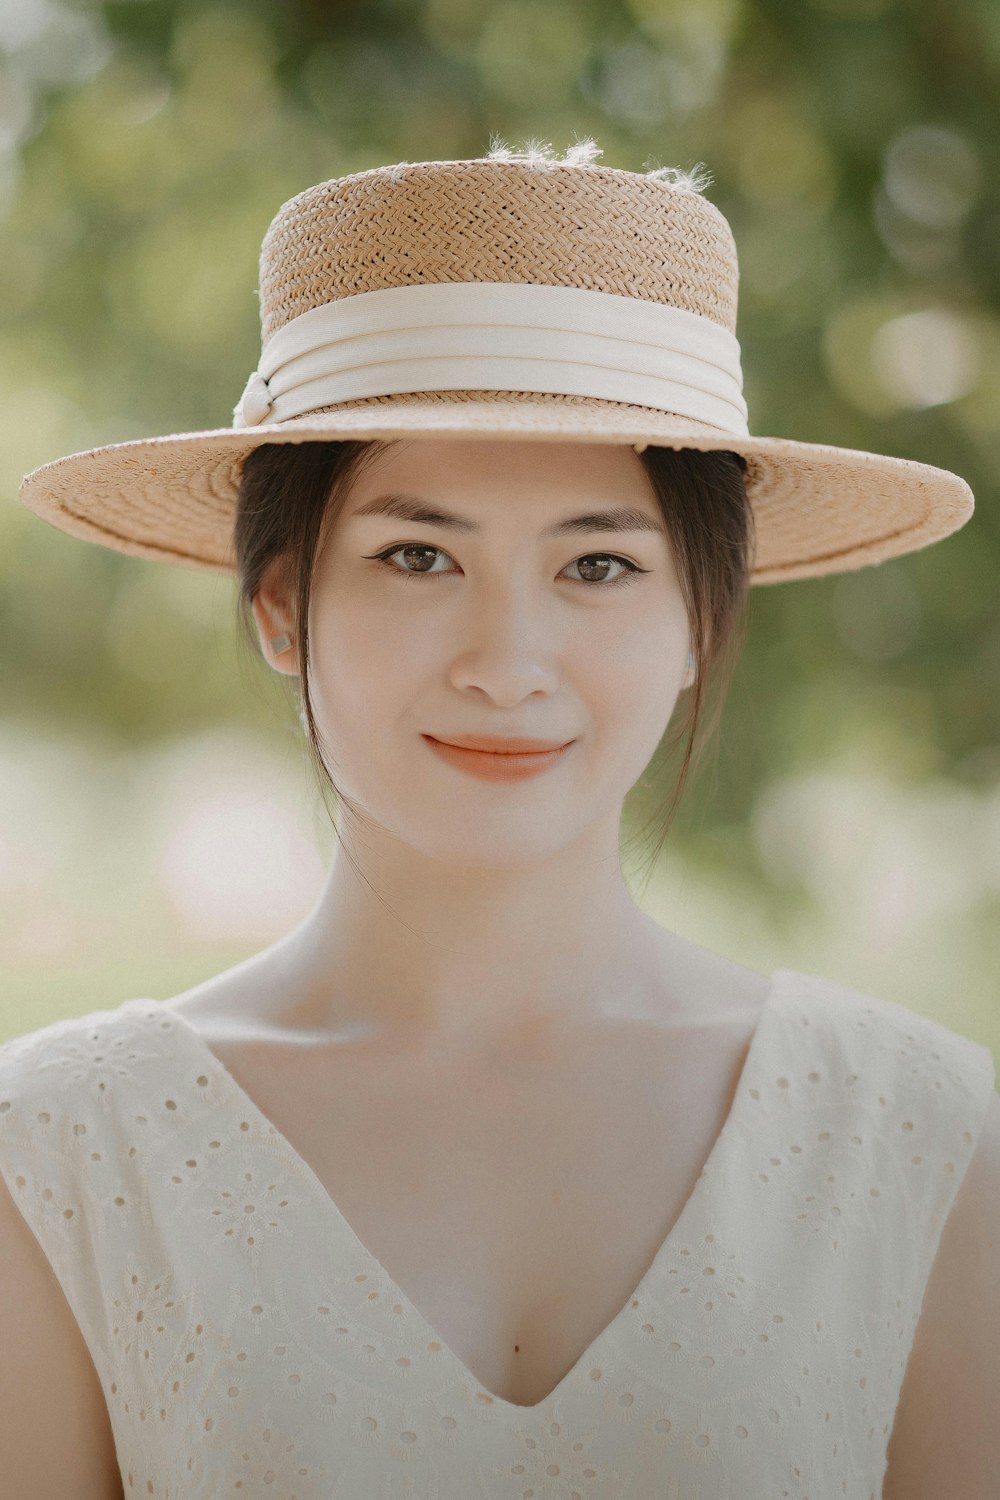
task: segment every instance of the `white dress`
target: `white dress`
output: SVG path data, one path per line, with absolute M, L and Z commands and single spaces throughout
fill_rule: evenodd
M 359 1240 L 313 1172 L 264 1116 L 184 1018 L 148 997 L 51 1025 L 0 1046 L 0 1173 L 54 1269 L 89 1348 L 107 1401 L 126 1496 L 203 1500 L 240 1495 L 290 1500 L 800 1500 L 878 1500 L 903 1375 L 942 1227 L 973 1154 L 996 1083 L 988 1049 L 908 1009 L 793 970 L 775 971 L 730 1110 L 693 1192 L 631 1297 L 545 1400 L 523 1407 L 486 1392 Z

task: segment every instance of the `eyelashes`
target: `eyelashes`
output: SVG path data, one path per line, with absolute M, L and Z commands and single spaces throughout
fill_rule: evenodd
M 598 552 L 581 555 L 566 566 L 571 568 L 579 562 L 597 560 L 602 561 L 609 560 L 620 564 L 626 571 L 616 578 L 605 580 L 570 579 L 591 588 L 612 588 L 632 581 L 636 576 L 650 571 L 616 554 Z M 376 554 L 366 555 L 366 560 L 378 561 L 395 573 L 404 577 L 440 577 L 448 574 L 413 571 L 407 568 L 397 567 L 390 559 L 400 552 L 411 551 L 422 551 L 448 557 L 449 555 L 441 549 L 423 543 L 403 543 L 389 547 Z

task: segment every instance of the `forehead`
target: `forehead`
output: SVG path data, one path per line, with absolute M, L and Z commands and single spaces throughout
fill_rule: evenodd
M 351 487 L 344 513 L 344 519 L 388 518 L 433 526 L 472 535 L 482 532 L 495 516 L 537 517 L 540 536 L 559 537 L 586 531 L 664 532 L 662 513 L 647 472 L 632 448 L 604 444 L 438 440 L 393 443 L 364 467 Z

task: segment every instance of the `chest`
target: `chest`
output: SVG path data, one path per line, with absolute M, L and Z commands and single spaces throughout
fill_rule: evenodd
M 680 1215 L 728 1114 L 760 1007 L 739 1019 L 671 1034 L 649 1028 L 606 1045 L 574 1048 L 559 1063 L 528 1069 L 500 1058 L 444 1068 L 351 1055 L 314 1065 L 299 1051 L 228 1041 L 211 1043 L 217 1058 L 312 1170 L 356 1236 L 442 1341 L 486 1390 L 516 1404 L 531 1406 L 546 1397 L 626 1304 Z

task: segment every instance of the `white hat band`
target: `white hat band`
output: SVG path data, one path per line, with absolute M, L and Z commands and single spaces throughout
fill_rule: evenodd
M 644 299 L 582 288 L 523 283 L 477 282 L 417 283 L 348 296 L 308 310 L 279 329 L 266 343 L 233 414 L 235 428 L 286 421 L 328 405 L 371 396 L 446 390 L 508 390 L 576 395 L 630 403 L 703 421 L 730 433 L 749 434 L 738 341 L 730 331 L 701 314 Z

